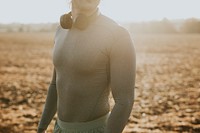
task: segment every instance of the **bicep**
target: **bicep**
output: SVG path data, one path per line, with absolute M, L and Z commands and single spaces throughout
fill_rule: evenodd
M 133 100 L 134 95 L 135 75 L 136 63 L 135 52 L 134 48 L 133 43 L 128 33 L 117 40 L 115 44 L 112 47 L 110 55 L 110 74 L 111 88 L 112 92 L 115 102 L 121 102 L 129 100 Z

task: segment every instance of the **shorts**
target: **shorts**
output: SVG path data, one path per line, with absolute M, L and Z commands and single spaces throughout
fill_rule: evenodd
M 54 129 L 54 133 L 104 133 L 107 122 L 107 120 L 110 114 L 109 113 L 95 120 L 90 121 L 86 122 L 82 122 L 74 123 L 64 122 L 62 121 L 58 118 L 56 121 Z

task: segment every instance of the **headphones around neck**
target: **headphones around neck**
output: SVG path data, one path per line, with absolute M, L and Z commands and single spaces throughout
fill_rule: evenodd
M 70 12 L 61 16 L 60 19 L 60 24 L 63 29 L 71 29 L 72 27 L 73 26 L 81 30 L 84 30 L 90 23 L 91 22 L 96 19 L 98 15 L 98 11 L 96 12 L 90 16 L 88 16 L 81 14 L 76 18 L 74 22 L 73 23 L 72 17 L 72 13 Z

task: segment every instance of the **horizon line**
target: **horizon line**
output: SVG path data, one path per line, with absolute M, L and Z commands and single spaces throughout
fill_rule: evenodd
M 139 23 L 148 22 L 161 21 L 165 19 L 169 20 L 170 21 L 182 21 L 191 19 L 195 19 L 200 20 L 200 18 L 196 17 L 180 18 L 170 18 L 172 19 L 165 17 L 158 19 L 142 20 L 122 20 L 124 21 L 120 20 L 115 20 L 116 22 L 121 23 Z M 7 25 L 12 24 L 26 24 L 24 25 L 29 24 L 55 24 L 60 22 L 58 20 L 57 22 L 55 21 L 38 22 L 23 22 L 18 21 L 14 22 L 0 22 L 0 24 L 6 25 L 9 24 Z

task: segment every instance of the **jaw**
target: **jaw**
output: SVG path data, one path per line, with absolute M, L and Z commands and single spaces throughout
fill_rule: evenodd
M 86 14 L 90 14 L 88 13 L 93 12 L 97 10 L 100 0 L 72 0 L 72 7 L 76 8 L 74 9 L 77 10 L 79 13 L 84 14 L 82 13 Z

